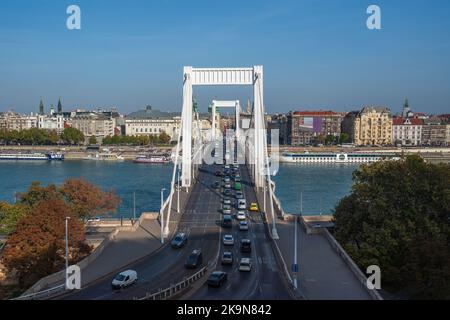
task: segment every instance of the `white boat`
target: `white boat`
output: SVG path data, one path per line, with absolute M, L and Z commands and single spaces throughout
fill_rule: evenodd
M 84 160 L 88 160 L 105 161 L 123 161 L 124 159 L 124 157 L 115 153 L 107 152 L 100 152 L 102 153 L 97 153 L 94 155 L 88 155 L 88 156 L 84 158 Z
M 42 153 L 38 153 L 34 152 L 36 153 L 0 153 L 0 160 L 4 160 L 17 161 L 21 160 L 42 161 L 63 160 L 64 160 L 64 155 L 60 153 L 53 153 L 53 152 L 46 154 Z
M 401 158 L 394 154 L 387 154 L 365 153 L 308 153 L 310 152 L 300 153 L 284 152 L 279 156 L 280 162 L 291 163 L 371 163 L 383 160 L 398 160 Z

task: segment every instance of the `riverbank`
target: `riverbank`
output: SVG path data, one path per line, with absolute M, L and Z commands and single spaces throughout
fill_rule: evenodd
M 86 146 L 10 146 L 6 146 L 2 145 L 0 148 L 0 152 L 5 153 L 16 153 L 21 152 L 25 153 L 30 152 L 40 152 L 44 153 L 49 152 L 63 152 L 66 160 L 82 160 L 90 155 L 100 152 L 108 150 L 111 152 L 116 153 L 124 157 L 125 160 L 133 160 L 142 153 L 147 153 L 150 149 L 149 147 L 135 146 L 101 146 L 98 151 L 96 150 L 87 150 Z M 163 153 L 171 154 L 173 146 L 167 145 L 165 146 L 161 146 L 151 147 L 151 151 L 158 154 Z

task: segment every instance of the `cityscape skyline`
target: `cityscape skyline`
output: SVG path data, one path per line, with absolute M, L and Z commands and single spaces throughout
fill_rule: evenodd
M 443 1 L 410 1 L 407 6 L 399 2 L 377 1 L 382 11 L 382 30 L 368 30 L 365 26 L 367 1 L 348 1 L 344 4 L 335 1 L 319 4 L 309 1 L 286 1 L 281 4 L 260 0 L 257 6 L 251 1 L 239 5 L 236 12 L 237 1 L 213 4 L 202 1 L 192 3 L 172 2 L 150 3 L 137 0 L 132 6 L 118 0 L 92 4 L 86 1 L 78 1 L 82 14 L 82 30 L 69 31 L 65 28 L 67 1 L 56 4 L 51 1 L 18 3 L 10 2 L 3 4 L 0 15 L 0 109 L 4 111 L 11 109 L 21 113 L 28 113 L 37 109 L 36 102 L 42 97 L 46 105 L 55 104 L 60 96 L 65 106 L 93 108 L 114 106 L 128 113 L 148 104 L 163 110 L 181 111 L 182 92 L 180 86 L 183 65 L 206 66 L 249 66 L 260 64 L 265 66 L 265 105 L 268 113 L 286 112 L 292 110 L 319 110 L 352 111 L 367 105 L 388 106 L 394 113 L 402 110 L 404 99 L 409 98 L 412 109 L 435 114 L 448 113 L 450 97 L 450 64 L 446 57 L 450 56 L 450 22 L 443 17 L 450 11 L 450 5 Z M 251 88 L 227 88 L 198 88 L 194 92 L 203 111 L 212 99 L 239 99 L 243 102 L 252 97 Z M 189 25 L 184 24 L 185 17 L 189 17 Z

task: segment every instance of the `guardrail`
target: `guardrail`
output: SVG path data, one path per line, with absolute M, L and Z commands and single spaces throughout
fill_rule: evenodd
M 10 300 L 39 300 L 50 297 L 57 293 L 59 293 L 65 291 L 65 284 L 57 286 L 56 287 L 45 290 L 31 294 L 21 296 Z
M 152 293 L 148 293 L 142 298 L 135 298 L 135 300 L 164 300 L 168 299 L 189 287 L 191 284 L 200 279 L 206 274 L 208 268 L 205 266 L 193 275 L 188 278 L 173 285 L 165 289 L 160 290 L 157 292 Z
M 372 290 L 368 289 L 367 284 L 367 279 L 366 277 L 356 264 L 337 241 L 326 228 L 322 228 L 323 233 L 331 245 L 344 261 L 359 281 L 367 291 L 371 298 L 375 300 L 383 300 L 383 299 L 377 290 Z

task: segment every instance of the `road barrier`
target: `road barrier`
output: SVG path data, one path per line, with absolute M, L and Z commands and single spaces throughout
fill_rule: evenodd
M 41 300 L 50 297 L 54 296 L 55 294 L 59 294 L 64 291 L 65 291 L 65 284 L 63 284 L 49 289 L 34 293 L 26 295 L 24 295 L 10 300 Z
M 188 278 L 184 279 L 184 280 L 165 289 L 161 289 L 157 292 L 153 293 L 148 293 L 142 298 L 135 298 L 135 300 L 164 300 L 169 299 L 187 288 L 192 284 L 203 277 L 207 272 L 208 268 L 205 266 L 196 273 Z

